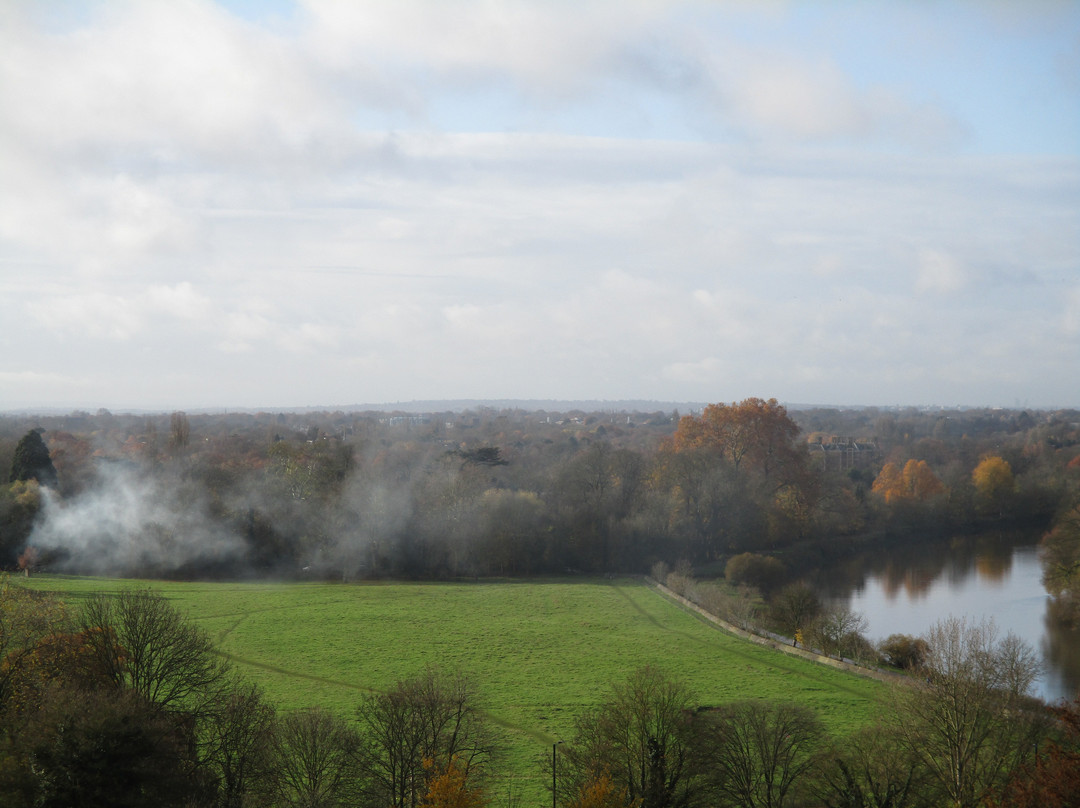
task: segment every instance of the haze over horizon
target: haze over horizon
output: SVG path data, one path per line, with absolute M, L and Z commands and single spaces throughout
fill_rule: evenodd
M 735 401 L 751 396 L 811 404 L 1074 407 L 1080 400 L 1080 5 L 1072 2 L 584 2 L 340 2 L 321 0 L 39 3 L 10 0 L 0 11 L 0 410 L 286 408 L 427 400 Z

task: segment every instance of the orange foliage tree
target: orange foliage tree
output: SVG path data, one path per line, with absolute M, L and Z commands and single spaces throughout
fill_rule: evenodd
M 749 398 L 740 403 L 728 405 L 721 403 L 708 405 L 700 416 L 683 416 L 671 440 L 676 451 L 699 448 L 711 449 L 730 462 L 737 473 L 745 462 L 767 478 L 791 465 L 799 456 L 794 445 L 799 429 L 776 399 Z
M 427 792 L 420 801 L 421 808 L 484 808 L 488 803 L 481 787 L 470 781 L 466 769 L 459 765 L 456 755 L 441 773 L 435 774 L 429 779 Z M 424 769 L 430 772 L 436 766 L 431 758 L 424 760 Z
M 608 772 L 604 771 L 582 783 L 574 799 L 568 804 L 567 808 L 637 808 L 641 803 L 640 798 L 630 802 L 626 787 L 621 788 L 616 785 Z
M 872 485 L 872 490 L 883 497 L 888 505 L 901 501 L 925 501 L 945 493 L 947 489 L 925 461 L 910 459 L 901 471 L 893 462 L 886 463 Z

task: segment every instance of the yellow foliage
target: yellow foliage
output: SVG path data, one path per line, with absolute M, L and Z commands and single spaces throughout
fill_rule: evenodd
M 972 479 L 976 489 L 980 494 L 992 499 L 1004 493 L 1011 492 L 1015 485 L 1010 463 L 998 456 L 987 456 L 977 465 L 972 474 Z

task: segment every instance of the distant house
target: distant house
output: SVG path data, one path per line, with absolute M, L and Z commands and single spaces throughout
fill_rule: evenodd
M 873 469 L 880 465 L 881 453 L 876 441 L 873 439 L 833 436 L 827 439 L 818 439 L 807 444 L 813 462 L 820 462 L 823 471 L 846 471 L 852 469 Z

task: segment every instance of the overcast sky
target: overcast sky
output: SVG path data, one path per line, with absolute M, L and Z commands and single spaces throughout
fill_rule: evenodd
M 422 399 L 637 399 L 728 402 L 758 395 L 792 403 L 1080 406 L 1080 4 L 1073 2 L 511 2 L 139 0 L 101 3 L 0 0 L 0 410 L 20 407 L 153 408 L 337 406 Z

